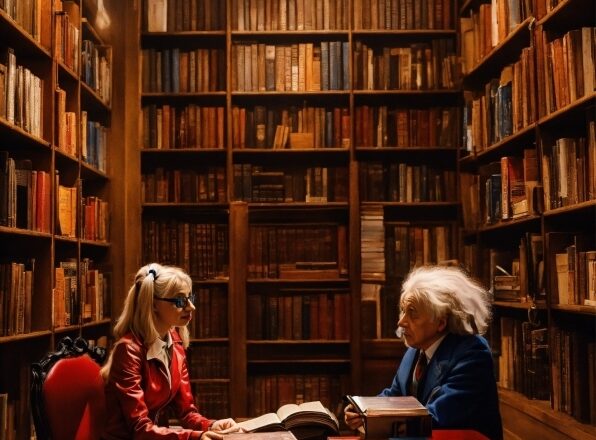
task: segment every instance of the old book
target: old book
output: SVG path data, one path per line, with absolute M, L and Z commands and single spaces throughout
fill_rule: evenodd
M 392 397 L 370 396 L 353 396 L 349 395 L 345 397 L 364 419 L 365 439 L 396 437 L 400 432 L 410 436 L 431 436 L 431 417 L 426 408 L 414 396 L 398 396 Z
M 239 423 L 240 428 L 248 432 L 277 431 L 289 430 L 299 440 L 309 438 L 317 438 L 327 435 L 339 435 L 339 424 L 337 419 L 333 413 L 323 406 L 320 401 L 312 401 L 303 403 L 299 405 L 293 404 L 287 404 L 280 407 L 276 413 L 268 413 L 258 417 Z
M 226 440 L 297 440 L 295 436 L 291 432 L 287 431 L 277 431 L 279 432 L 266 433 L 268 432 L 250 433 L 239 433 L 229 434 L 225 436 Z

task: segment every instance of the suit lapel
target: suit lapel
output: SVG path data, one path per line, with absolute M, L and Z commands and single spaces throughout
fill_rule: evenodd
M 419 400 L 425 405 L 434 388 L 440 384 L 449 366 L 449 363 L 451 358 L 455 340 L 455 336 L 451 334 L 448 334 L 439 346 L 432 358 L 427 368 L 426 375 L 423 381 L 423 386 L 421 391 L 419 394 L 420 398 Z
M 398 371 L 398 379 L 400 387 L 401 393 L 405 396 L 409 394 L 409 388 L 410 382 L 412 375 L 412 370 L 416 357 L 417 350 L 412 348 L 408 348 L 402 360 L 403 367 L 400 367 Z

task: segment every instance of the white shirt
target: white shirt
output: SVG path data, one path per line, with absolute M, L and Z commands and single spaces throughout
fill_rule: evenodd
M 171 347 L 173 343 L 171 337 L 169 331 L 166 335 L 165 341 L 158 337 L 149 347 L 146 356 L 147 360 L 158 359 L 164 365 L 168 380 L 171 386 L 171 377 L 169 367 L 170 359 L 168 353 L 168 351 Z

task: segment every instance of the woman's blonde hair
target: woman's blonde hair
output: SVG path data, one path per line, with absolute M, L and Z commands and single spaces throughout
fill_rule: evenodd
M 431 315 L 434 320 L 442 318 L 446 319 L 448 332 L 458 334 L 484 334 L 488 328 L 491 317 L 490 296 L 489 292 L 469 277 L 459 268 L 442 266 L 423 266 L 411 271 L 402 286 L 400 304 L 401 314 L 405 309 L 406 301 L 414 301 L 424 307 Z
M 160 336 L 156 330 L 153 307 L 154 297 L 166 298 L 175 296 L 182 290 L 192 291 L 192 280 L 181 268 L 170 266 L 163 266 L 157 263 L 152 263 L 140 268 L 136 275 L 134 283 L 129 290 L 121 314 L 117 320 L 113 331 L 116 343 L 127 333 L 131 332 L 147 346 L 151 345 Z M 176 328 L 182 340 L 184 347 L 188 347 L 189 341 L 189 332 L 187 326 Z M 107 379 L 111 365 L 112 355 L 101 370 L 102 376 Z

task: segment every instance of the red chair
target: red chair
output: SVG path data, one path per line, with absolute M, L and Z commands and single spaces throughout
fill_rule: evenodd
M 38 363 L 32 365 L 31 407 L 37 438 L 41 440 L 98 440 L 105 421 L 105 407 L 104 384 L 99 372 L 106 355 L 105 349 L 98 347 L 90 348 L 84 339 L 78 338 L 74 341 L 69 337 L 65 337 L 59 342 L 57 351 L 48 355 Z

